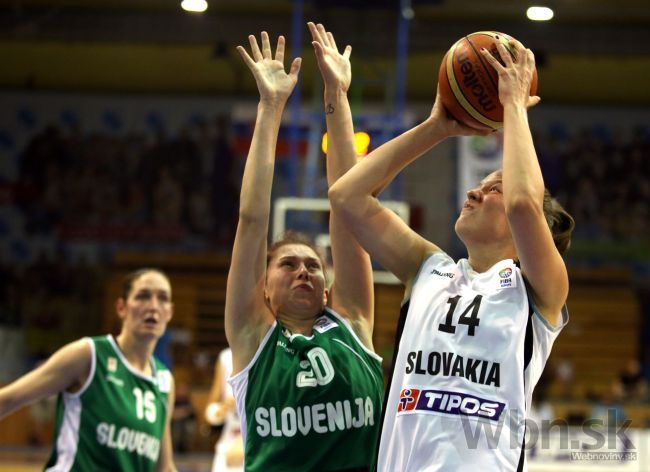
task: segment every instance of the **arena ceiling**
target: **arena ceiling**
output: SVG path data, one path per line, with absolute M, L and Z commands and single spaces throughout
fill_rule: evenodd
M 272 35 L 285 34 L 290 42 L 301 34 L 304 88 L 318 83 L 306 30 L 292 32 L 292 20 L 298 0 L 210 0 L 207 12 L 201 15 L 184 13 L 176 0 L 0 0 L 0 88 L 7 89 L 140 93 L 224 94 L 240 96 L 256 92 L 233 47 L 246 41 L 246 34 L 264 29 Z M 530 23 L 523 15 L 528 4 L 521 0 L 411 0 L 414 15 L 410 25 L 407 71 L 407 98 L 428 99 L 434 95 L 437 69 L 445 50 L 462 34 L 485 29 L 502 30 L 522 40 L 537 53 L 540 76 L 540 95 L 549 102 L 650 106 L 650 56 L 647 46 L 650 35 L 650 2 L 646 0 L 543 0 L 555 8 L 556 16 L 550 23 Z M 394 83 L 398 0 L 304 0 L 301 24 L 308 20 L 322 21 L 336 33 L 339 44 L 352 43 L 355 81 L 364 97 L 379 99 L 390 93 Z

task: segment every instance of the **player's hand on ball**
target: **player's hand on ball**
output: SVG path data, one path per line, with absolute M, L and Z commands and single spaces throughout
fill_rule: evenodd
M 531 96 L 530 93 L 532 80 L 535 69 L 535 60 L 534 55 L 531 50 L 524 47 L 522 43 L 512 38 L 509 43 L 514 50 L 514 58 L 502 43 L 497 43 L 497 50 L 500 56 L 502 63 L 497 60 L 487 49 L 482 49 L 481 53 L 496 71 L 499 79 L 498 81 L 499 97 L 500 101 L 503 106 L 510 104 L 528 107 L 536 105 L 541 99 L 537 96 Z
M 479 135 L 484 136 L 490 134 L 493 130 L 480 130 L 470 127 L 455 119 L 445 108 L 440 99 L 440 88 L 438 85 L 436 99 L 431 111 L 429 119 L 436 128 L 437 134 L 446 137 Z

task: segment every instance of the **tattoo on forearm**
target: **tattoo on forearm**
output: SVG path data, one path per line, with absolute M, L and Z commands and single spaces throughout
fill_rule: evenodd
M 326 114 L 333 114 L 335 110 L 332 104 L 327 104 L 326 110 Z

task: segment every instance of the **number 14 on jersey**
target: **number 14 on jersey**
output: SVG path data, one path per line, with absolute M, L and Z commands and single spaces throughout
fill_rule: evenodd
M 480 319 L 478 316 L 482 295 L 477 295 L 465 309 L 461 314 L 457 322 L 457 325 L 468 325 L 467 334 L 474 337 L 476 328 L 480 323 Z M 450 306 L 445 318 L 444 323 L 440 323 L 438 327 L 439 331 L 454 334 L 456 331 L 456 326 L 454 326 L 453 321 L 454 314 L 458 305 L 463 305 L 459 302 L 463 299 L 460 295 L 448 298 L 447 302 Z

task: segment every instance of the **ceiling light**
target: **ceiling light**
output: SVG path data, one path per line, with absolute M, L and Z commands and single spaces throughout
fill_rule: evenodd
M 533 6 L 528 8 L 526 13 L 528 18 L 533 21 L 547 21 L 553 18 L 554 14 L 553 10 L 547 7 L 541 6 Z
M 181 6 L 185 11 L 192 12 L 203 12 L 207 9 L 208 5 L 206 0 L 184 0 L 181 2 Z

